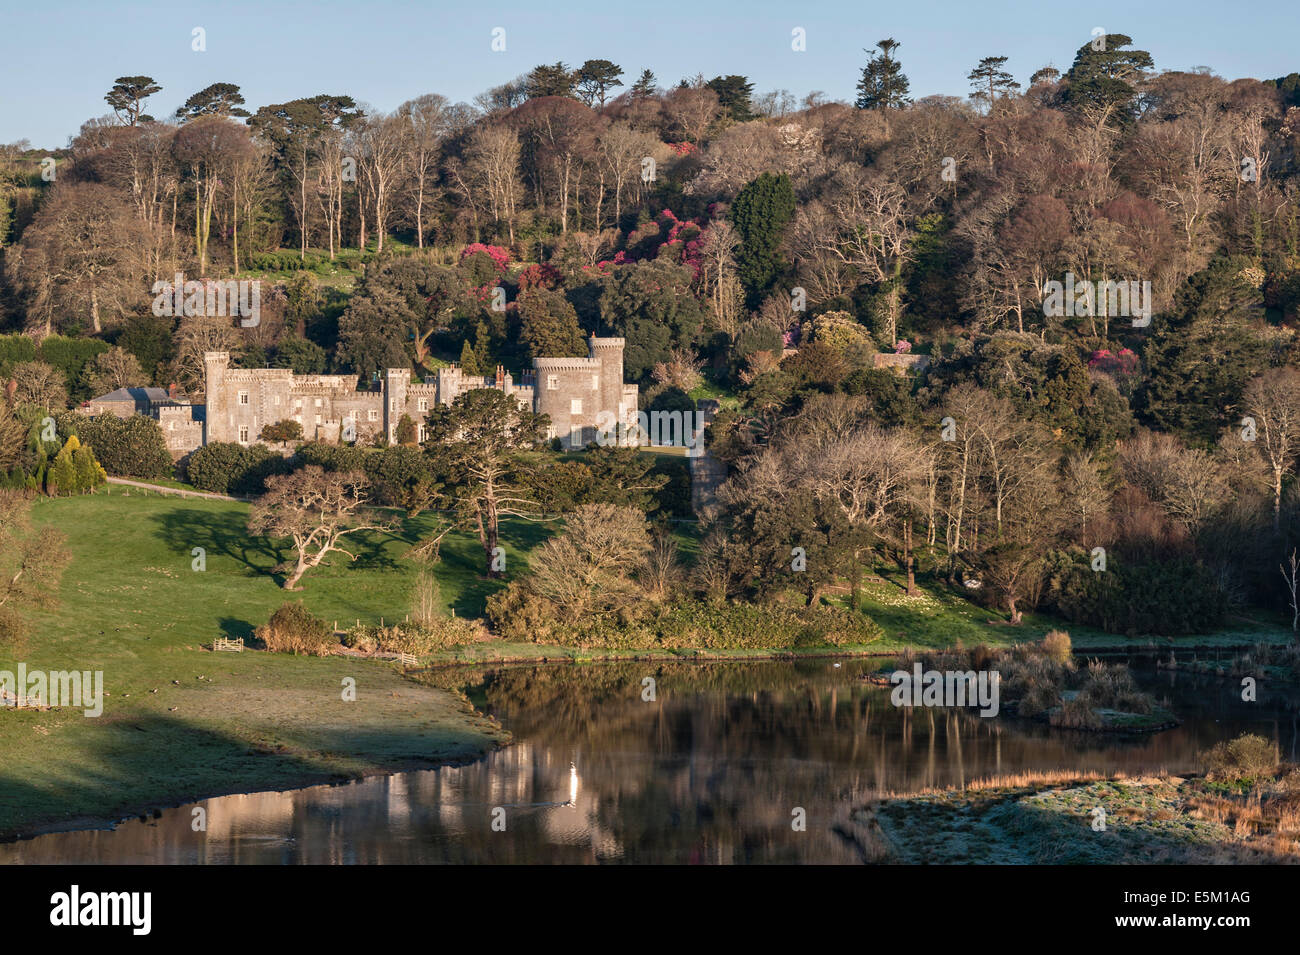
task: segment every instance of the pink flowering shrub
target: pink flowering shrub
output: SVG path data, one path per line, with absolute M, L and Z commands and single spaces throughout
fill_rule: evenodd
M 473 243 L 463 248 L 458 259 L 462 262 L 471 255 L 478 253 L 484 253 L 491 259 L 498 272 L 503 274 L 507 271 L 510 258 L 510 254 L 508 250 L 501 247 L 479 243 Z
M 1090 369 L 1113 375 L 1130 375 L 1137 372 L 1139 364 L 1138 356 L 1131 350 L 1126 347 L 1116 352 L 1106 349 L 1094 351 L 1088 363 Z

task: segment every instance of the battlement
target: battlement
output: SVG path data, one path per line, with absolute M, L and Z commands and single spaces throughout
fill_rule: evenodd
M 414 378 L 411 369 L 389 368 L 378 379 L 380 392 L 359 388 L 351 375 L 296 375 L 289 369 L 230 369 L 228 352 L 205 352 L 207 403 L 203 410 L 208 430 L 197 443 L 222 442 L 255 443 L 266 425 L 289 419 L 299 423 L 308 437 L 335 441 L 342 435 L 337 423 L 346 419 L 355 422 L 358 441 L 381 434 L 394 442 L 399 423 L 408 417 L 417 424 L 417 440 L 423 440 L 425 420 L 436 405 L 449 405 L 468 390 L 495 389 L 513 397 L 523 407 L 551 418 L 551 435 L 570 447 L 586 445 L 602 411 L 615 414 L 620 421 L 636 413 L 638 386 L 623 383 L 623 338 L 589 338 L 587 357 L 538 358 L 522 373 L 518 382 L 498 364 L 493 375 L 468 375 L 457 365 L 442 368 L 425 380 Z

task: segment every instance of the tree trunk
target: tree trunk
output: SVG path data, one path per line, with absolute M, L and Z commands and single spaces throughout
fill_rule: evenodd
M 1280 506 L 1282 491 L 1283 475 L 1283 471 L 1281 467 L 1276 466 L 1273 468 L 1274 474 L 1274 530 L 1277 531 L 1280 526 Z
M 297 564 L 292 574 L 284 582 L 283 589 L 291 591 L 301 589 L 297 585 L 299 581 L 305 573 L 307 566 L 305 556 L 300 554 L 298 558 Z
M 905 563 L 907 578 L 907 594 L 914 597 L 917 592 L 915 581 L 913 549 L 913 530 L 910 509 L 904 520 L 904 541 Z

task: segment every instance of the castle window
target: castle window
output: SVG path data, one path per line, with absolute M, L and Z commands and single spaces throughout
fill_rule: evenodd
M 426 426 L 420 423 L 417 427 L 417 442 L 422 443 L 426 440 Z
M 547 390 L 558 390 L 559 386 L 559 375 L 549 375 L 547 378 Z
M 175 431 L 175 421 L 168 421 L 168 431 Z
M 593 390 L 599 390 L 599 376 L 593 373 L 591 381 L 591 385 Z
M 374 409 L 368 409 L 368 420 L 373 422 L 378 420 L 379 416 L 378 410 Z
M 401 410 L 401 405 L 398 399 L 394 398 L 390 400 L 390 411 L 395 413 Z
M 315 424 L 320 426 L 323 417 L 319 414 L 315 414 Z
M 274 405 L 279 406 L 281 403 L 281 395 L 274 395 Z
M 583 410 L 583 403 L 581 399 L 571 399 L 571 403 L 570 414 L 581 414 Z
M 243 444 L 247 444 L 249 440 L 249 429 L 246 425 L 239 428 L 239 443 Z
M 322 401 L 320 398 L 316 398 L 314 402 L 314 406 L 318 408 L 322 406 Z
M 418 411 L 423 412 L 428 412 L 428 398 L 420 398 L 417 403 Z
M 238 403 L 241 405 L 249 405 L 249 393 L 246 391 L 240 391 L 238 394 Z

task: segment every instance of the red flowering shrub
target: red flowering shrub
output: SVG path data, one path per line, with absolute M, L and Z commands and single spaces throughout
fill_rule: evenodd
M 562 284 L 563 277 L 560 271 L 552 265 L 546 264 L 532 264 L 520 272 L 517 279 L 521 293 L 529 288 L 543 288 L 551 291 Z
M 1088 363 L 1088 368 L 1108 374 L 1131 375 L 1138 370 L 1138 357 L 1131 349 L 1124 348 L 1115 353 L 1106 348 L 1094 351 Z

